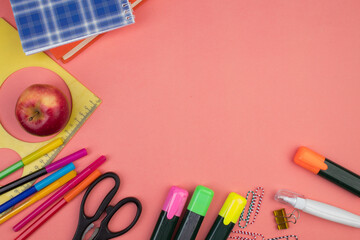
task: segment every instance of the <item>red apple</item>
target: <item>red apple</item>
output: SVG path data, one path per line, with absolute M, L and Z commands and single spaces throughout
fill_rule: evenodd
M 68 121 L 70 116 L 70 106 L 64 94 L 58 88 L 45 84 L 34 84 L 23 91 L 17 102 L 15 112 L 17 120 L 18 120 L 23 128 L 28 132 L 34 135 L 41 136 L 48 136 L 56 133 L 63 129 Z

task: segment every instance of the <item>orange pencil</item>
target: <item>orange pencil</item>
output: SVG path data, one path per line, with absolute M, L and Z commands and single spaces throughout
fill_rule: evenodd
M 49 210 L 45 212 L 31 225 L 20 234 L 15 240 L 21 240 L 26 239 L 41 226 L 42 226 L 43 223 L 47 221 L 63 207 L 80 193 L 86 188 L 94 181 L 100 176 L 102 175 L 100 171 L 96 170 L 92 173 L 64 196 L 64 197 L 52 206 Z

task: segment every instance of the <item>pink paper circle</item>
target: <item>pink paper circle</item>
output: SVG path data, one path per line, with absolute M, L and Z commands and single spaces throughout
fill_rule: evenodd
M 67 98 L 71 105 L 71 94 L 66 84 L 61 77 L 52 71 L 51 70 L 39 67 L 28 67 L 19 70 L 11 74 L 2 85 L 0 89 L 0 122 L 8 133 L 20 140 L 28 142 L 40 142 L 48 140 L 54 137 L 55 135 L 43 137 L 32 135 L 27 132 L 22 128 L 15 115 L 15 107 L 18 98 L 25 89 L 31 85 L 36 84 L 49 84 L 61 90 Z

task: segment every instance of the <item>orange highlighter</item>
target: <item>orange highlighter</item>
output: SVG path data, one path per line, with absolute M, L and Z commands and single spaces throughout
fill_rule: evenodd
M 300 147 L 297 152 L 294 158 L 294 162 L 300 166 L 328 180 L 356 195 L 360 198 L 360 176 L 353 172 L 341 166 L 319 154 L 305 147 Z
M 75 187 L 70 191 L 61 199 L 56 203 L 47 211 L 42 214 L 37 220 L 21 233 L 15 240 L 22 240 L 26 239 L 41 226 L 47 221 L 63 207 L 74 198 L 79 194 L 101 175 L 102 175 L 100 171 L 96 170 L 92 173 Z

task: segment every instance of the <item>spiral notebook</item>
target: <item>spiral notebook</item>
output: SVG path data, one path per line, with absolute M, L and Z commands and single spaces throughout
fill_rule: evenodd
M 126 26 L 135 22 L 131 7 L 128 0 L 10 0 L 23 49 L 26 55 L 28 55 L 46 50 L 108 31 L 118 28 Z
M 63 63 L 67 63 L 73 59 L 91 45 L 103 35 L 104 34 L 98 34 L 100 35 L 96 35 L 77 41 L 73 42 L 54 48 L 50 49 L 50 53 L 57 59 L 62 61 Z M 133 9 L 141 4 L 140 3 L 144 2 L 146 0 L 129 0 L 132 9 Z

